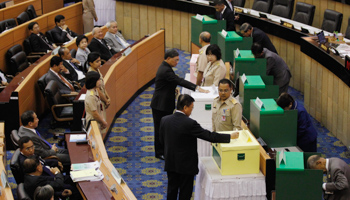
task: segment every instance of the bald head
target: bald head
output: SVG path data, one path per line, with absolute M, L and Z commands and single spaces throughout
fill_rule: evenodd
M 103 39 L 104 36 L 103 33 L 102 29 L 98 27 L 95 27 L 92 31 L 92 33 L 93 37 L 100 40 Z
M 307 165 L 309 169 L 314 169 L 323 170 L 323 172 L 324 172 L 328 171 L 326 169 L 326 159 L 318 155 L 313 155 L 309 157 L 307 161 Z
M 199 44 L 200 42 L 201 46 L 206 46 L 204 45 L 210 44 L 211 36 L 211 34 L 209 32 L 205 31 L 201 33 L 199 37 Z

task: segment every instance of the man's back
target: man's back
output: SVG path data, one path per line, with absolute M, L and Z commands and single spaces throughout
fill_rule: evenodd
M 335 194 L 328 196 L 327 200 L 348 200 L 350 197 L 350 168 L 347 164 L 346 162 L 341 159 L 337 158 L 333 157 L 335 158 L 329 158 L 329 163 L 327 175 L 327 183 L 326 185 L 327 191 L 331 191 Z M 328 176 L 328 172 L 329 174 L 331 176 Z
M 289 82 L 291 75 L 290 71 L 287 65 L 283 59 L 278 55 L 271 51 L 265 48 L 264 49 L 263 51 L 265 55 L 266 60 L 267 58 L 266 73 L 268 75 L 273 75 L 274 77 L 274 84 L 277 85 L 282 86 Z
M 269 38 L 266 34 L 266 33 L 259 29 L 260 28 L 255 27 L 254 26 L 252 35 L 253 39 L 253 43 L 259 43 L 265 48 L 266 48 L 271 51 L 277 54 L 277 51 Z

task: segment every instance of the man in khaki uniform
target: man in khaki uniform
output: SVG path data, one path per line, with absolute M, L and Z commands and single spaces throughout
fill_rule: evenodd
M 213 131 L 231 131 L 235 129 L 241 129 L 242 111 L 242 107 L 240 103 L 235 99 L 231 95 L 233 88 L 233 83 L 227 79 L 223 79 L 219 81 L 218 87 L 219 93 L 219 97 L 215 98 L 213 103 L 212 116 L 212 121 Z
M 199 51 L 199 55 L 197 60 L 197 64 L 195 72 L 197 73 L 197 78 L 196 85 L 200 86 L 202 82 L 203 76 L 203 74 L 206 68 L 208 61 L 207 62 L 206 50 L 207 48 L 210 44 L 211 37 L 210 33 L 205 31 L 206 32 L 202 32 L 199 37 L 199 42 L 202 47 Z

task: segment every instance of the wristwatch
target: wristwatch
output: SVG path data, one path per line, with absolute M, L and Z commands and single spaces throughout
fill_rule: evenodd
M 55 174 L 56 175 L 60 172 L 58 171 L 56 171 Z

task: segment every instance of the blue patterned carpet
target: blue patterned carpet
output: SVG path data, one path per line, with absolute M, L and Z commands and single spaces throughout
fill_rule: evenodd
M 116 120 L 108 139 L 105 145 L 110 159 L 129 186 L 137 199 L 144 199 L 157 200 L 166 199 L 167 181 L 167 177 L 163 170 L 164 162 L 154 158 L 153 137 L 153 123 L 151 110 L 149 106 L 154 90 L 154 84 L 139 95 Z M 318 151 L 322 153 L 324 157 L 338 157 L 344 160 L 349 164 L 350 162 L 350 154 L 346 147 L 325 128 L 312 117 L 314 125 L 318 131 Z M 56 142 L 52 137 L 52 132 L 63 132 L 67 130 L 65 128 L 52 130 L 48 127 L 53 116 L 49 115 L 44 117 L 39 123 L 39 131 L 48 138 L 48 141 L 55 143 Z M 190 55 L 188 52 L 180 51 L 180 61 L 175 71 L 180 77 L 184 77 L 185 73 L 189 73 L 189 65 Z M 304 98 L 300 92 L 290 87 L 289 92 L 298 102 L 303 104 Z M 9 180 L 15 196 L 16 196 L 16 184 L 10 170 L 9 171 Z M 11 158 L 13 151 L 7 151 L 8 160 Z

